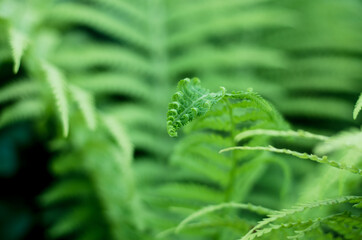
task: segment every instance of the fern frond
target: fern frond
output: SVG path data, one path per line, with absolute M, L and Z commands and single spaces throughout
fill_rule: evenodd
M 197 133 L 190 135 L 188 135 L 183 138 L 185 140 L 180 142 L 177 146 L 176 151 L 177 153 L 181 153 L 185 150 L 191 148 L 197 144 L 203 143 L 203 145 L 209 144 L 208 145 L 212 148 L 219 148 L 224 146 L 226 147 L 231 145 L 232 141 L 228 138 L 226 138 L 217 134 L 211 133 L 206 133 L 200 132 L 202 133 Z
M 232 164 L 227 157 L 224 156 L 219 154 L 215 151 L 215 149 L 208 147 L 211 145 L 206 146 L 202 145 L 193 146 L 190 144 L 188 148 L 184 148 L 180 151 L 184 151 L 188 150 L 188 152 L 197 158 L 206 159 L 211 163 L 215 165 L 220 167 L 220 168 L 229 170 Z
M 251 161 L 246 163 L 236 168 L 235 173 L 236 176 L 233 185 L 233 193 L 231 199 L 234 201 L 245 201 L 252 189 L 256 184 L 263 176 L 266 172 L 267 166 L 266 164 L 262 164 L 266 160 L 261 156 L 259 157 L 254 157 Z M 272 206 L 274 205 L 269 205 Z
M 82 89 L 78 87 L 74 86 L 70 86 L 69 89 L 81 112 L 87 125 L 88 125 L 89 129 L 94 130 L 96 127 L 96 111 L 95 109 L 93 96 Z
M 224 169 L 212 163 L 209 159 L 201 158 L 201 157 L 196 155 L 196 156 L 189 154 L 182 154 L 184 155 L 172 157 L 173 162 L 179 163 L 183 163 L 179 165 L 181 165 L 185 168 L 191 170 L 191 171 L 196 173 L 207 178 L 207 179 L 215 184 L 219 185 L 223 188 L 228 182 L 228 178 L 227 174 L 229 169 Z
M 21 59 L 29 43 L 29 40 L 27 36 L 22 32 L 14 27 L 9 27 L 9 40 L 12 51 L 14 62 L 13 72 L 16 73 L 18 72 L 20 65 Z
M 203 47 L 186 53 L 175 59 L 170 67 L 171 71 L 176 74 L 202 68 L 203 71 L 209 71 L 217 69 L 220 70 L 226 70 L 252 67 L 269 68 L 281 68 L 285 67 L 285 60 L 283 55 L 279 51 L 269 48 L 250 45 L 245 45 L 236 47 L 230 47 L 222 49 L 217 49 L 213 47 Z
M 127 104 L 125 103 L 121 105 L 117 104 L 109 108 L 105 109 L 105 111 L 121 122 L 126 126 L 130 128 L 139 128 L 143 130 L 151 130 L 156 132 L 164 128 L 164 124 L 161 121 L 163 120 L 162 116 L 153 116 L 154 110 L 148 105 L 144 105 L 132 103 Z
M 248 7 L 257 4 L 270 1 L 271 0 L 245 0 L 243 1 L 233 0 L 221 2 L 217 0 L 209 0 L 206 5 L 204 1 L 199 1 L 195 2 L 193 1 L 189 2 L 185 1 L 176 2 L 169 7 L 172 9 L 169 19 L 170 22 L 177 21 L 183 21 L 190 18 L 197 16 L 207 15 L 213 12 L 223 12 L 233 10 L 233 9 L 248 6 Z
M 353 110 L 353 108 L 348 101 L 334 98 L 322 97 L 315 98 L 311 97 L 295 97 L 297 98 L 280 99 L 278 104 L 279 110 L 288 116 L 293 116 L 297 115 L 302 116 L 306 116 L 318 118 L 327 118 L 345 121 L 352 122 L 350 115 Z
M 255 234 L 252 235 L 247 239 L 251 240 L 261 237 L 270 233 L 273 231 L 281 229 L 292 229 L 296 227 L 301 227 L 310 226 L 311 222 L 313 225 L 312 221 L 308 220 L 310 221 L 303 221 L 291 222 L 279 224 L 272 224 L 268 227 L 258 230 L 257 231 Z M 289 237 L 288 238 L 289 240 Z
M 89 194 L 92 190 L 87 182 L 82 179 L 69 179 L 71 180 L 66 180 L 59 183 L 58 183 L 46 192 L 41 196 L 41 203 L 48 206 L 49 205 L 56 204 L 65 200 L 74 200 L 76 195 L 78 199 L 79 198 L 83 197 Z
M 328 140 L 316 146 L 314 150 L 317 154 L 327 154 L 339 150 L 348 148 L 361 149 L 362 136 L 362 132 L 360 130 L 354 129 L 355 130 L 346 131 L 329 138 Z
M 291 155 L 302 159 L 307 159 L 321 163 L 325 163 L 333 167 L 351 172 L 357 174 L 362 175 L 362 169 L 352 166 L 347 166 L 346 164 L 337 162 L 332 160 L 328 160 L 327 156 L 319 157 L 315 155 L 311 154 L 296 152 L 298 151 L 294 151 L 287 149 L 279 149 L 272 146 L 265 147 L 259 146 L 255 147 L 243 146 L 238 146 L 236 147 L 232 147 L 220 150 L 220 153 L 230 151 L 237 150 L 241 150 L 262 151 L 266 151 L 280 153 Z
M 0 93 L 0 103 L 6 102 L 8 101 L 20 99 L 35 95 L 40 92 L 41 86 L 41 85 L 34 81 L 26 80 L 21 80 L 16 82 L 7 85 L 1 88 Z
M 191 221 L 202 216 L 221 209 L 228 208 L 242 209 L 251 211 L 262 215 L 273 214 L 275 210 L 273 210 L 259 206 L 257 206 L 250 204 L 246 204 L 230 202 L 231 203 L 223 203 L 216 205 L 208 206 L 197 211 L 186 218 L 176 227 L 175 232 L 179 232 Z
M 353 111 L 353 119 L 356 119 L 359 113 L 362 108 L 362 93 L 361 93 L 357 101 Z
M 231 131 L 232 127 L 231 123 L 229 121 L 228 116 L 224 114 L 225 115 L 217 116 L 209 116 L 201 117 L 201 119 L 190 124 L 188 128 L 185 128 L 185 132 L 195 131 L 204 129 L 210 129 L 210 130 L 227 132 Z
M 69 113 L 67 97 L 67 88 L 65 80 L 63 75 L 58 68 L 54 66 L 49 63 L 43 62 L 42 67 L 45 75 L 45 79 L 49 85 L 55 100 L 56 110 L 58 111 L 60 120 L 63 128 L 63 136 L 67 138 L 69 131 Z
M 295 131 L 290 130 L 286 131 L 269 130 L 265 129 L 253 129 L 255 130 L 250 130 L 242 132 L 235 136 L 235 141 L 240 141 L 246 138 L 252 137 L 258 135 L 270 136 L 283 137 L 297 137 L 313 139 L 324 141 L 328 139 L 328 137 L 320 135 L 315 134 L 301 130 Z
M 54 174 L 61 177 L 67 175 L 67 173 L 72 172 L 76 172 L 77 170 L 82 169 L 82 162 L 80 161 L 74 161 L 74 158 L 73 160 L 72 156 L 65 155 L 54 159 L 51 165 L 52 171 Z
M 126 15 L 131 19 L 141 24 L 145 24 L 147 20 L 143 13 L 141 8 L 139 6 L 135 6 L 131 3 L 127 1 L 107 0 L 90 0 L 88 1 L 93 2 L 97 5 L 117 14 L 119 16 Z
M 282 9 L 274 8 L 268 6 L 268 7 L 249 9 L 242 11 L 233 11 L 228 14 L 215 12 L 220 16 L 207 19 L 207 15 L 205 15 L 207 20 L 194 21 L 181 31 L 175 32 L 170 38 L 168 45 L 170 49 L 194 46 L 206 40 L 211 37 L 221 36 L 240 31 L 268 29 L 272 29 L 284 27 L 290 27 L 294 25 L 294 19 L 288 12 Z
M 105 128 L 106 128 L 108 132 L 114 139 L 124 154 L 125 160 L 126 165 L 128 166 L 130 165 L 133 158 L 133 147 L 131 141 L 129 140 L 127 135 L 125 131 L 120 123 L 116 122 L 116 120 L 110 116 L 102 116 L 102 121 Z
M 80 205 L 76 208 L 71 211 L 70 211 L 57 222 L 50 228 L 49 232 L 52 237 L 60 237 L 74 232 L 80 228 L 80 226 L 87 222 L 94 217 L 94 213 L 92 213 L 88 207 Z
M 131 129 L 129 130 L 130 134 L 130 137 L 131 141 L 137 149 L 148 152 L 149 153 L 155 156 L 166 157 L 164 158 L 168 157 L 172 148 L 173 144 L 172 142 L 165 140 L 164 135 L 158 133 L 153 131 L 146 131 L 143 129 Z
M 257 93 L 255 93 L 252 89 L 248 89 L 248 91 L 244 91 L 234 92 L 230 94 L 226 94 L 228 98 L 243 100 L 242 102 L 236 103 L 236 106 L 247 108 L 245 107 L 252 107 L 257 109 L 258 110 L 263 112 L 269 116 L 269 120 L 271 120 L 274 127 L 280 128 L 283 129 L 288 128 L 288 125 L 284 120 L 278 111 L 267 101 Z
M 292 184 L 292 171 L 290 165 L 286 163 L 287 162 L 283 159 L 275 158 L 268 158 L 265 160 L 265 163 L 275 164 L 276 165 L 280 168 L 283 173 L 283 179 L 282 184 L 280 190 L 280 196 L 283 197 L 290 191 Z
M 302 230 L 299 230 L 295 231 L 296 235 L 290 236 L 288 236 L 288 239 L 300 239 L 304 237 L 306 233 L 313 231 L 313 230 L 318 228 L 319 226 L 320 228 L 321 221 L 319 220 L 320 221 L 316 221 L 311 224 L 311 225 L 306 228 Z
M 142 79 L 135 76 L 129 75 L 120 74 L 115 72 L 91 74 L 83 74 L 80 76 L 75 76 L 72 80 L 73 83 L 81 87 L 90 91 L 96 95 L 100 95 L 117 94 L 129 96 L 139 98 L 148 101 L 152 101 L 153 97 L 150 95 L 149 88 L 146 83 Z
M 50 14 L 50 19 L 53 20 L 58 21 L 63 24 L 67 23 L 84 25 L 90 27 L 115 39 L 128 42 L 144 48 L 149 46 L 143 34 L 144 30 L 136 26 L 132 27 L 116 18 L 111 16 L 106 13 L 88 6 L 76 3 L 68 3 L 58 4 Z
M 180 81 L 177 88 L 179 90 L 173 95 L 172 100 L 173 102 L 169 104 L 167 115 L 167 128 L 168 134 L 172 137 L 177 137 L 177 130 L 184 126 L 191 121 L 197 117 L 202 116 L 208 112 L 212 106 L 222 99 L 225 94 L 225 90 L 223 87 L 220 92 L 216 93 L 211 93 L 205 89 L 200 87 L 200 80 L 196 78 L 191 79 L 185 79 Z
M 0 127 L 16 122 L 26 120 L 38 118 L 43 115 L 45 111 L 45 107 L 43 102 L 38 99 L 33 99 L 35 100 L 28 100 L 20 101 L 10 106 L 3 110 L 0 116 Z
M 156 193 L 167 198 L 173 198 L 178 201 L 187 201 L 187 200 L 195 202 L 195 201 L 210 204 L 222 202 L 223 198 L 222 193 L 218 190 L 204 185 L 192 183 L 193 184 L 185 183 L 169 183 L 162 186 L 156 190 Z
M 63 67 L 71 71 L 89 70 L 95 67 L 103 67 L 111 69 L 120 69 L 127 72 L 139 73 L 149 75 L 153 75 L 153 71 L 147 59 L 143 56 L 134 51 L 121 47 L 115 45 L 107 44 L 98 45 L 94 44 L 90 44 L 85 46 L 83 45 L 76 48 L 65 48 L 55 56 L 53 58 L 54 62 Z
M 340 84 L 344 77 L 342 76 L 322 75 L 311 75 L 306 78 L 304 74 L 300 75 L 294 76 L 288 76 L 289 81 L 283 81 L 283 87 L 285 87 L 287 91 L 292 92 L 319 92 L 334 93 L 338 92 L 343 93 L 354 93 L 358 94 L 360 90 L 356 87 L 359 83 L 356 81 L 350 80 L 352 81 L 347 81 L 342 85 Z
M 346 239 L 350 239 L 351 240 L 356 239 L 360 239 L 362 236 L 362 231 L 361 233 L 362 225 L 362 220 L 361 215 L 352 215 L 349 213 L 347 213 L 342 215 L 338 215 L 326 222 L 326 225 L 334 231 L 341 235 Z
M 344 203 L 352 202 L 356 200 L 362 201 L 362 197 L 358 196 L 346 196 L 344 197 L 340 197 L 340 198 L 324 200 L 306 204 L 295 207 L 290 209 L 286 209 L 281 211 L 277 211 L 269 216 L 269 217 L 265 219 L 260 222 L 254 227 L 244 236 L 239 240 L 251 240 L 255 238 L 257 236 L 258 232 L 257 230 L 261 228 L 266 225 L 285 217 L 314 208 L 331 205 L 336 205 Z
M 191 230 L 195 230 L 211 228 L 220 227 L 228 227 L 238 231 L 239 232 L 247 231 L 250 227 L 251 226 L 247 223 L 243 221 L 236 219 L 229 220 L 225 219 L 215 219 L 217 220 L 212 220 L 199 223 L 189 223 L 181 229 L 183 230 L 181 231 Z M 163 238 L 167 237 L 172 234 L 175 234 L 176 227 L 174 227 L 166 230 L 156 235 L 156 238 Z

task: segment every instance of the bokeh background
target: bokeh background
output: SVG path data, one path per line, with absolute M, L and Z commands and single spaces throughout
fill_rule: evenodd
M 32 239 L 80 239 L 151 239 L 152 232 L 147 221 L 153 213 L 146 214 L 139 206 L 145 201 L 139 192 L 150 182 L 155 185 L 169 179 L 167 167 L 174 146 L 179 141 L 168 137 L 165 128 L 167 104 L 179 80 L 188 77 L 199 77 L 205 87 L 215 90 L 221 85 L 233 91 L 252 88 L 274 104 L 295 129 L 303 129 L 330 136 L 342 130 L 361 127 L 361 116 L 356 120 L 352 119 L 353 106 L 362 90 L 362 1 L 356 0 L 94 0 L 0 0 L 0 229 L 0 239 L 9 240 Z M 295 184 L 317 173 L 313 165 L 294 165 Z M 114 150 L 115 142 L 111 139 L 112 129 L 122 132 L 121 144 L 126 150 L 129 143 L 133 146 L 131 152 Z M 301 141 L 291 143 L 294 148 L 303 151 L 311 151 L 314 143 Z M 133 164 L 118 164 L 119 154 L 127 155 Z M 268 198 L 271 207 L 281 207 Z M 353 187 L 358 189 L 360 181 L 355 180 Z M 146 206 L 151 209 L 155 208 L 149 201 Z

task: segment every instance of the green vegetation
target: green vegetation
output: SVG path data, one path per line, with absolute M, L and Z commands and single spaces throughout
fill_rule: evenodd
M 362 3 L 358 0 L 55 0 L 0 0 L 0 184 L 3 188 L 0 198 L 0 240 L 32 239 L 133 240 L 161 239 L 214 240 L 253 239 L 362 239 L 361 197 L 362 147 L 361 117 L 362 99 Z

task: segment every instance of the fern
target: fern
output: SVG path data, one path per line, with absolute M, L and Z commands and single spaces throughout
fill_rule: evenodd
M 204 89 L 200 88 L 200 82 L 197 78 L 193 78 L 191 82 L 190 79 L 185 79 L 179 82 L 178 87 L 179 92 L 173 95 L 172 99 L 174 102 L 170 103 L 169 108 L 167 115 L 167 128 L 169 135 L 173 137 L 177 136 L 177 130 L 189 122 L 198 117 L 205 115 L 210 108 L 215 104 L 222 99 L 225 94 L 224 88 L 220 93 L 210 93 Z
M 152 75 L 153 73 L 151 68 L 148 63 L 146 58 L 136 52 L 109 44 L 105 44 L 101 46 L 94 44 L 84 47 L 80 47 L 64 48 L 61 53 L 60 53 L 53 57 L 55 63 L 64 68 L 68 69 L 68 71 L 77 71 L 90 69 L 96 67 L 102 67 L 112 69 L 117 69 L 126 70 L 133 73 L 140 73 L 148 75 Z
M 244 236 L 241 238 L 242 240 L 253 239 L 258 236 L 258 233 L 252 233 L 255 231 L 266 225 L 285 217 L 289 215 L 292 215 L 299 212 L 302 212 L 308 209 L 329 205 L 341 204 L 347 202 L 351 202 L 354 200 L 360 201 L 362 197 L 354 196 L 347 196 L 349 197 L 344 197 L 336 199 L 326 200 L 325 200 L 318 202 L 307 204 L 300 206 L 296 207 L 292 209 L 283 210 L 277 213 L 271 215 L 267 218 L 260 222 L 254 227 Z
M 225 107 L 217 105 L 217 102 L 212 104 L 213 108 L 209 107 L 199 117 L 195 114 L 190 118 L 183 118 L 183 114 L 188 114 L 191 107 L 202 106 L 204 102 L 209 103 L 209 98 L 200 102 L 200 96 L 207 90 L 201 90 L 182 80 L 178 88 L 179 92 L 174 95 L 172 101 L 177 100 L 169 105 L 168 120 L 168 128 L 173 130 L 172 134 L 190 122 L 202 122 L 209 118 L 219 118 L 228 113 L 232 127 L 221 130 L 226 132 L 220 136 L 211 134 L 210 130 L 217 130 L 214 134 L 221 129 L 208 124 L 202 126 L 210 129 L 206 132 L 191 135 L 185 138 L 185 143 L 181 142 L 176 154 L 177 158 L 175 160 L 181 166 L 194 172 L 198 175 L 203 175 L 208 186 L 204 186 L 205 190 L 215 185 L 219 196 L 225 196 L 219 205 L 206 207 L 185 218 L 175 229 L 177 234 L 190 221 L 207 213 L 226 207 L 237 206 L 227 202 L 234 198 L 234 194 L 240 194 L 234 187 L 241 177 L 244 169 L 249 169 L 245 163 L 239 166 L 238 159 L 242 159 L 243 155 L 232 154 L 230 159 L 223 159 L 212 153 L 214 149 L 223 145 L 235 145 L 238 141 L 250 137 L 254 137 L 250 142 L 251 146 L 236 146 L 222 149 L 219 153 L 235 150 L 252 150 L 282 153 L 305 159 L 327 164 L 333 167 L 346 170 L 360 175 L 361 169 L 331 160 L 325 156 L 321 157 L 312 154 L 302 153 L 286 149 L 279 149 L 274 147 L 254 146 L 260 142 L 265 142 L 260 136 L 302 137 L 321 140 L 327 143 L 333 139 L 303 131 L 282 131 L 278 130 L 243 128 L 241 133 L 236 134 L 237 127 L 243 123 L 234 122 L 234 114 L 241 114 L 237 111 L 240 107 L 246 109 L 251 106 L 262 112 L 266 112 L 269 117 L 265 121 L 274 122 L 275 127 L 286 126 L 272 106 L 260 97 L 252 92 L 239 92 L 230 94 L 225 91 L 221 94 L 214 95 L 215 101 L 224 102 Z M 354 196 L 322 201 L 305 205 L 298 206 L 290 210 L 285 210 L 271 214 L 269 218 L 262 221 L 250 230 L 242 239 L 252 239 L 268 234 L 273 230 L 279 230 L 283 228 L 296 228 L 294 236 L 293 234 L 287 238 L 301 238 L 306 234 L 320 228 L 320 224 L 329 218 L 317 218 L 312 221 L 301 221 L 294 223 L 269 226 L 263 229 L 262 227 L 289 215 L 293 216 L 308 209 L 329 205 L 339 204 L 347 202 L 360 201 L 360 197 Z M 191 189 L 187 192 L 194 194 L 193 200 L 195 204 L 198 192 Z M 192 208 L 190 201 L 178 203 L 188 208 Z M 183 102 L 183 95 L 187 96 L 188 102 Z M 230 102 L 229 98 L 233 100 L 243 100 L 240 102 Z M 254 156 L 253 162 L 257 163 L 258 156 Z M 229 120 L 222 117 L 221 124 Z M 173 121 L 176 117 L 179 122 L 177 124 Z M 244 121 L 258 120 L 245 118 Z M 193 130 L 202 129 L 199 123 L 197 128 Z M 168 191 L 169 196 L 173 196 L 172 191 Z M 176 112 L 182 106 L 181 113 Z M 170 232 L 166 230 L 161 236 Z M 180 198 L 186 195 L 181 193 Z M 215 199 L 209 196 L 209 200 Z M 229 216 L 234 215 L 228 212 Z M 242 204 L 239 206 L 247 206 Z M 259 162 L 266 162 L 265 160 Z
M 258 135 L 284 137 L 298 137 L 316 139 L 321 140 L 323 141 L 328 139 L 328 137 L 324 136 L 318 135 L 301 130 L 295 131 L 290 131 L 292 130 L 286 131 L 285 131 L 265 130 L 261 129 L 257 129 L 253 130 L 245 131 L 235 136 L 235 141 L 240 141 L 246 138 L 252 137 Z
M 325 163 L 333 167 L 350 171 L 350 172 L 355 173 L 360 175 L 362 174 L 362 170 L 352 166 L 347 166 L 334 161 L 328 160 L 326 156 L 320 157 L 317 156 L 312 154 L 302 153 L 294 151 L 287 149 L 278 149 L 272 146 L 264 147 L 253 147 L 243 146 L 239 146 L 237 147 L 233 147 L 220 150 L 220 153 L 229 151 L 234 150 L 257 150 L 274 152 L 288 154 L 292 155 L 299 158 L 306 159 L 307 159 L 321 163 Z
M 222 209 L 227 208 L 246 209 L 255 212 L 259 214 L 269 214 L 273 213 L 273 210 L 268 209 L 258 206 L 254 206 L 250 204 L 242 204 L 234 203 L 230 202 L 232 203 L 224 203 L 214 206 L 209 206 L 194 213 L 185 219 L 179 224 L 175 230 L 177 232 L 181 231 L 187 223 L 193 220 L 211 212 Z
M 359 176 L 339 169 L 354 165 L 353 171 L 360 168 L 359 132 L 355 130 L 326 139 L 322 134 L 331 135 L 333 129 L 356 126 L 349 116 L 352 110 L 351 100 L 360 90 L 361 69 L 359 59 L 361 31 L 360 16 L 361 5 L 355 0 L 343 2 L 333 1 L 216 0 L 134 1 L 99 0 L 19 1 L 4 0 L 0 4 L 0 30 L 9 36 L 0 36 L 0 60 L 5 69 L 13 53 L 14 69 L 19 75 L 4 76 L 6 83 L 0 92 L 1 112 L 0 120 L 3 127 L 19 120 L 33 119 L 44 128 L 38 135 L 54 136 L 53 119 L 59 119 L 62 135 L 68 135 L 67 140 L 59 136 L 52 142 L 53 174 L 57 176 L 54 193 L 50 198 L 47 209 L 61 208 L 63 215 L 56 216 L 49 230 L 53 237 L 78 237 L 84 239 L 149 239 L 165 229 L 173 229 L 163 236 L 168 237 L 180 221 L 193 212 L 213 204 L 219 204 L 252 202 L 257 205 L 278 209 L 295 204 L 297 195 L 307 199 L 320 199 L 326 194 L 330 197 L 359 194 Z M 235 239 L 246 233 L 260 219 L 250 213 L 229 208 L 203 215 L 205 221 L 187 224 L 175 239 Z M 297 127 L 320 133 L 293 132 L 272 105 L 253 91 L 233 92 L 210 92 L 198 85 L 197 80 L 183 83 L 203 92 L 183 95 L 191 97 L 190 101 L 182 98 L 169 106 L 171 110 L 180 107 L 187 112 L 169 113 L 168 132 L 175 137 L 182 126 L 186 132 L 178 139 L 168 140 L 162 119 L 174 80 L 194 74 L 201 77 L 206 88 L 215 89 L 221 85 L 229 89 L 245 89 L 252 87 L 276 105 Z M 290 227 L 281 227 L 267 234 L 273 239 L 304 235 L 324 239 L 334 239 L 325 229 L 347 238 L 348 226 L 340 230 L 327 220 L 316 226 L 321 218 L 313 217 L 311 221 L 290 219 Z M 286 152 L 309 158 L 317 158 L 312 155 L 299 155 L 303 151 L 309 151 L 313 143 L 310 139 L 322 140 L 315 150 L 316 155 L 328 155 L 327 164 L 312 165 L 309 161 L 288 161 L 288 154 L 273 154 L 267 151 L 234 151 L 219 155 L 220 149 L 242 145 L 248 148 L 265 148 L 271 143 Z M 341 218 L 358 227 L 355 215 L 344 214 Z M 293 143 L 294 151 L 287 141 L 294 136 L 301 140 Z M 190 102 L 195 104 L 196 112 L 187 108 Z M 196 100 L 204 94 L 209 102 Z M 14 79 L 28 80 L 8 85 Z M 328 163 L 337 167 L 329 169 Z
M 362 235 L 361 230 L 360 232 L 361 226 L 361 216 L 359 215 L 353 215 L 349 214 L 342 215 L 338 215 L 328 220 L 327 224 L 329 228 L 333 229 L 335 231 L 340 234 L 347 239 L 357 239 L 361 237 Z
M 146 83 L 139 79 L 139 77 L 130 75 L 125 75 L 121 76 L 118 72 L 111 72 L 110 73 L 92 74 L 89 75 L 83 74 L 80 76 L 74 76 L 72 82 L 78 86 L 92 92 L 97 96 L 117 95 L 133 97 L 134 98 L 152 102 L 154 100 L 148 90 Z
M 35 100 L 21 101 L 9 107 L 1 113 L 0 120 L 0 126 L 2 127 L 8 124 L 14 123 L 14 122 L 26 120 L 39 118 L 45 111 L 45 107 L 43 103 L 37 99 L 38 100 Z
M 274 120 L 279 123 L 278 115 L 266 101 L 251 91 L 245 92 L 246 93 L 241 92 L 226 94 L 224 87 L 220 93 L 209 93 L 207 90 L 200 88 L 198 79 L 194 78 L 191 84 L 189 79 L 181 80 L 178 86 L 178 92 L 174 94 L 172 98 L 173 102 L 169 104 L 169 107 L 167 115 L 167 125 L 169 136 L 177 136 L 177 130 L 197 117 L 204 116 L 211 107 L 224 98 L 248 100 L 257 107 L 268 114 Z
M 201 190 L 188 189 L 191 197 L 188 201 L 180 201 L 183 197 L 177 195 L 171 191 L 168 191 L 168 197 L 173 198 L 176 203 L 188 209 L 193 209 L 195 205 L 202 207 L 206 205 L 218 203 L 222 206 L 230 204 L 225 202 L 243 200 L 247 195 L 247 190 L 238 189 L 243 181 L 244 189 L 250 189 L 258 180 L 261 174 L 256 172 L 265 171 L 265 168 L 258 168 L 254 166 L 261 166 L 261 162 L 278 163 L 264 155 L 254 156 L 250 164 L 241 164 L 242 160 L 246 161 L 247 155 L 232 155 L 225 156 L 218 154 L 221 146 L 237 145 L 234 139 L 239 129 L 251 129 L 255 127 L 283 128 L 287 126 L 278 113 L 269 103 L 251 90 L 243 92 L 237 92 L 227 93 L 224 88 L 222 92 L 212 93 L 200 87 L 198 79 L 191 81 L 187 79 L 180 82 L 178 86 L 178 92 L 173 96 L 172 101 L 169 105 L 168 118 L 168 133 L 173 137 L 182 126 L 190 127 L 187 132 L 194 130 L 196 132 L 187 135 L 178 145 L 172 159 L 175 164 L 191 172 L 190 179 L 197 179 L 201 175 L 204 179 L 197 180 L 204 183 Z M 201 192 L 207 192 L 212 190 L 214 197 L 210 197 L 205 201 L 198 201 Z M 255 178 L 244 178 L 242 171 L 247 171 L 251 166 Z M 216 215 L 212 214 L 210 220 Z M 239 119 L 244 119 L 244 123 Z M 286 167 L 280 162 L 281 166 Z M 254 112 L 258 114 L 250 114 Z
M 135 44 L 139 46 L 147 46 L 146 41 L 142 34 L 142 27 L 141 29 L 129 26 L 122 21 L 117 21 L 117 18 L 112 17 L 100 11 L 82 4 L 72 3 L 64 3 L 57 6 L 53 13 L 50 13 L 55 21 L 59 21 L 63 24 L 72 23 L 77 23 L 81 25 L 87 25 L 95 29 L 113 37 L 118 40 L 125 40 Z
M 12 49 L 14 61 L 14 65 L 13 69 L 14 73 L 17 73 L 19 70 L 20 66 L 21 58 L 24 52 L 27 47 L 29 39 L 28 41 L 28 39 L 23 33 L 18 30 L 14 28 L 10 28 L 9 30 L 9 34 L 10 42 Z
M 49 85 L 54 96 L 57 109 L 59 113 L 59 117 L 63 127 L 63 134 L 65 137 L 68 135 L 69 129 L 69 113 L 66 93 L 67 91 L 63 77 L 59 70 L 55 67 L 47 63 L 43 63 L 43 65 L 42 66 L 45 74 L 45 78 L 47 81 Z
M 89 94 L 85 91 L 80 88 L 71 85 L 70 90 L 71 94 L 72 94 L 74 99 L 77 103 L 83 115 L 85 121 L 90 129 L 93 130 L 96 128 L 96 111 L 94 107 L 94 101 L 93 96 Z
M 361 94 L 358 99 L 355 106 L 353 113 L 353 118 L 356 119 L 362 107 L 362 94 Z
M 21 80 L 23 81 L 18 81 L 10 84 L 2 88 L 0 92 L 0 101 L 1 103 L 9 101 L 16 100 L 29 97 L 38 94 L 40 90 L 40 88 L 39 84 L 33 82 L 28 80 Z

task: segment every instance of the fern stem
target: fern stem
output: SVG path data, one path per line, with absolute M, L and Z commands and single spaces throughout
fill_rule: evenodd
M 212 212 L 226 208 L 232 208 L 245 209 L 262 215 L 266 215 L 275 213 L 275 211 L 270 209 L 259 206 L 257 206 L 250 204 L 246 204 L 230 202 L 226 202 L 228 203 L 220 203 L 222 204 L 208 206 L 197 211 L 192 214 L 186 218 L 176 227 L 175 232 L 177 233 L 181 231 L 186 225 L 188 223 L 193 220 L 211 212 Z
M 314 139 L 324 141 L 328 139 L 328 137 L 321 135 L 314 134 L 306 131 L 301 130 L 295 131 L 290 130 L 286 131 L 269 130 L 265 129 L 256 129 L 254 130 L 244 131 L 235 136 L 235 141 L 237 141 L 238 142 L 246 138 L 248 138 L 257 135 L 263 135 L 279 137 L 298 137 Z
M 340 169 L 346 170 L 352 173 L 362 175 L 362 170 L 358 168 L 352 166 L 348 166 L 343 163 L 339 163 L 335 161 L 331 160 L 328 160 L 327 156 L 319 157 L 315 155 L 311 154 L 303 153 L 298 152 L 287 149 L 279 149 L 272 146 L 265 147 L 261 146 L 254 147 L 246 146 L 238 146 L 236 147 L 232 147 L 220 150 L 219 153 L 236 150 L 242 150 L 263 151 L 267 151 L 272 152 L 281 153 L 294 156 L 303 159 L 307 159 L 321 163 L 325 163 L 333 167 Z
M 234 186 L 235 178 L 237 167 L 237 160 L 235 152 L 233 150 L 231 158 L 232 162 L 232 166 L 231 169 L 229 173 L 229 178 L 227 186 L 226 185 L 225 202 L 226 202 L 230 201 L 232 193 Z M 236 132 L 235 123 L 233 119 L 233 112 L 232 107 L 228 99 L 223 99 L 226 104 L 228 110 L 230 121 L 231 127 L 230 134 L 229 138 L 233 145 L 235 147 L 237 143 L 234 139 L 235 139 Z

